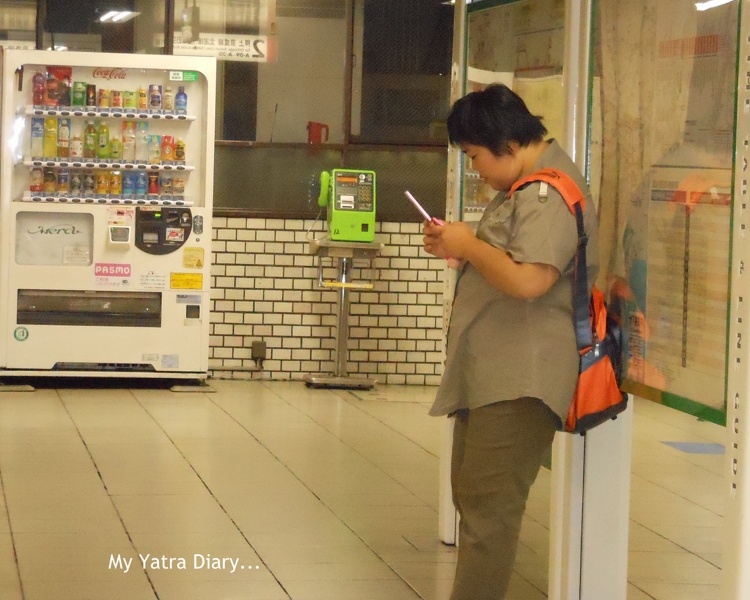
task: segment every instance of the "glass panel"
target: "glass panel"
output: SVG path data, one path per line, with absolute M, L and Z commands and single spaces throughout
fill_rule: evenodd
M 139 14 L 135 21 L 135 51 L 139 53 L 156 54 L 162 54 L 164 43 L 165 9 L 165 0 L 135 0 L 136 10 Z
M 218 208 L 241 208 L 309 217 L 318 213 L 317 196 L 310 193 L 312 181 L 321 173 L 338 167 L 373 170 L 377 173 L 377 218 L 381 221 L 422 221 L 421 217 L 404 196 L 404 190 L 410 190 L 433 216 L 443 217 L 445 209 L 445 175 L 447 167 L 446 151 L 442 149 L 427 151 L 417 149 L 357 150 L 350 148 L 342 160 L 342 150 L 325 150 L 314 148 L 262 148 L 221 146 L 216 147 L 214 205 Z
M 163 21 L 163 0 L 154 2 L 143 0 L 104 0 L 95 2 L 70 3 L 66 2 L 46 2 L 46 18 L 44 24 L 44 49 L 92 52 L 131 53 L 138 51 L 154 52 L 150 48 L 136 44 L 137 32 L 138 28 L 146 25 L 156 5 L 161 4 Z
M 320 172 L 341 166 L 341 151 L 309 149 L 233 147 L 218 145 L 215 153 L 214 204 L 215 208 L 241 208 L 262 211 L 271 211 L 294 215 L 313 216 L 318 213 L 317 197 L 311 194 L 311 185 Z
M 467 16 L 465 70 L 466 74 L 465 93 L 478 91 L 493 83 L 501 83 L 509 87 L 523 99 L 532 113 L 543 117 L 543 122 L 548 131 L 547 138 L 559 137 L 562 131 L 564 114 L 562 80 L 565 14 L 565 0 L 485 0 L 468 3 Z M 463 156 L 462 169 L 461 218 L 475 225 L 479 221 L 488 203 L 498 193 L 479 179 L 479 174 L 471 169 L 471 160 Z M 529 506 L 549 507 L 549 491 L 543 487 L 533 487 L 529 499 Z M 540 480 L 545 480 L 552 465 L 551 448 L 543 460 L 544 470 L 540 470 Z M 546 595 L 547 582 L 535 582 L 540 598 Z M 542 531 L 541 546 L 549 533 Z
M 423 222 L 423 217 L 407 199 L 404 193 L 408 189 L 432 217 L 444 218 L 445 210 L 447 158 L 447 150 L 423 151 L 413 149 L 361 150 L 351 148 L 346 153 L 345 168 L 374 170 L 377 174 L 377 220 L 399 222 Z
M 0 0 L 0 47 L 7 49 L 35 49 L 37 0 Z
M 723 420 L 733 137 L 738 0 L 701 11 L 693 4 L 675 0 L 636 0 L 624 6 L 615 2 L 599 2 L 597 9 L 593 90 L 592 131 L 601 130 L 603 143 L 592 145 L 591 181 L 600 186 L 600 205 L 602 264 L 608 268 L 599 277 L 625 309 L 629 339 L 628 378 L 640 395 L 655 396 L 664 402 L 717 421 Z
M 452 35 L 454 7 L 448 2 L 413 0 L 355 0 L 351 131 L 354 140 L 370 143 L 426 143 L 441 144 L 447 141 L 445 122 L 449 107 Z
M 339 144 L 343 142 L 344 84 L 346 41 L 345 0 L 186 0 L 184 6 L 178 1 L 175 13 L 175 32 L 174 53 L 185 55 L 198 54 L 216 56 L 219 60 L 217 99 L 217 139 L 290 143 Z
M 500 2 L 494 0 L 485 2 L 475 2 L 468 7 L 466 92 L 477 91 L 493 83 L 504 83 L 523 98 L 531 112 L 542 116 L 550 138 L 560 137 L 563 125 L 563 99 L 562 76 L 564 29 L 564 0 L 512 0 Z M 465 156 L 462 202 L 463 220 L 477 220 L 495 192 L 480 180 L 478 174 L 471 170 L 469 160 Z

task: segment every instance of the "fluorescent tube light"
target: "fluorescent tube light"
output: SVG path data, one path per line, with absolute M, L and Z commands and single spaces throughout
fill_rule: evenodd
M 113 22 L 124 22 L 129 20 L 141 13 L 130 11 L 123 11 L 119 13 L 119 14 L 112 18 Z
M 141 12 L 127 11 L 109 11 L 102 16 L 99 20 L 101 22 L 123 23 L 139 15 Z
M 699 2 L 695 4 L 697 11 L 703 11 L 726 4 L 734 0 L 708 0 L 704 2 Z

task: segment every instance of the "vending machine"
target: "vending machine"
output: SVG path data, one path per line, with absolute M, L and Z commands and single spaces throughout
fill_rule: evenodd
M 208 359 L 216 62 L 212 58 L 36 51 L 5 51 L 2 60 L 2 141 L 0 176 L 0 375 L 62 375 L 203 378 L 207 375 Z

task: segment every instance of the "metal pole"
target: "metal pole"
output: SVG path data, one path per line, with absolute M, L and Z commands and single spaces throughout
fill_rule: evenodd
M 750 478 L 750 449 L 748 400 L 750 396 L 750 357 L 747 352 L 750 345 L 750 317 L 746 308 L 750 302 L 750 281 L 748 273 L 750 258 L 746 233 L 748 225 L 747 192 L 748 173 L 744 170 L 750 159 L 750 92 L 746 83 L 745 57 L 749 55 L 750 11 L 746 0 L 739 3 L 738 65 L 742 65 L 737 86 L 735 111 L 736 119 L 731 245 L 731 261 L 729 305 L 730 309 L 728 342 L 726 403 L 727 409 L 724 502 L 724 531 L 723 538 L 721 596 L 722 600 L 744 600 L 750 597 L 750 571 L 747 567 L 750 556 L 750 495 L 746 489 Z
M 175 4 L 176 0 L 165 0 L 165 8 L 164 41 L 163 54 L 168 55 L 172 55 L 174 52 L 175 18 Z
M 37 0 L 37 7 L 35 27 L 35 46 L 37 50 L 44 50 L 44 36 L 47 13 L 47 4 L 46 0 Z
M 339 259 L 339 281 L 344 285 L 340 288 L 338 300 L 338 316 L 336 336 L 336 357 L 334 375 L 337 377 L 346 377 L 347 371 L 347 353 L 349 302 L 350 302 L 349 291 L 346 285 L 350 281 L 351 265 L 352 259 L 344 257 Z
M 454 418 L 447 419 L 441 434 L 438 514 L 439 537 L 446 544 L 457 544 L 457 514 L 452 499 L 450 472 Z M 464 95 L 466 57 L 465 52 L 467 20 L 466 0 L 456 0 L 454 10 L 454 28 L 452 57 L 450 102 L 453 103 Z M 460 149 L 450 146 L 448 152 L 446 203 L 446 220 L 456 221 L 461 219 L 461 194 L 462 158 Z M 441 346 L 444 352 L 456 279 L 456 272 L 446 267 L 444 272 L 443 295 L 443 337 Z
M 628 534 L 632 427 L 632 403 L 627 412 L 614 421 L 601 425 L 584 436 L 557 434 L 553 448 L 550 537 L 549 600 L 625 600 L 627 595 Z M 592 0 L 571 0 L 566 6 L 563 83 L 564 91 L 564 131 L 562 145 L 582 172 L 586 175 L 589 144 L 588 96 L 591 83 L 589 71 L 591 47 Z

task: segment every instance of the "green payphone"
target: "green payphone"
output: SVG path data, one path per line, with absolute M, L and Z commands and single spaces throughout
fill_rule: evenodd
M 320 178 L 320 193 L 317 204 L 321 207 L 327 207 L 327 220 L 330 239 L 335 241 L 368 242 L 374 241 L 376 206 L 375 172 L 363 170 L 345 169 L 335 169 L 330 172 L 322 172 Z

